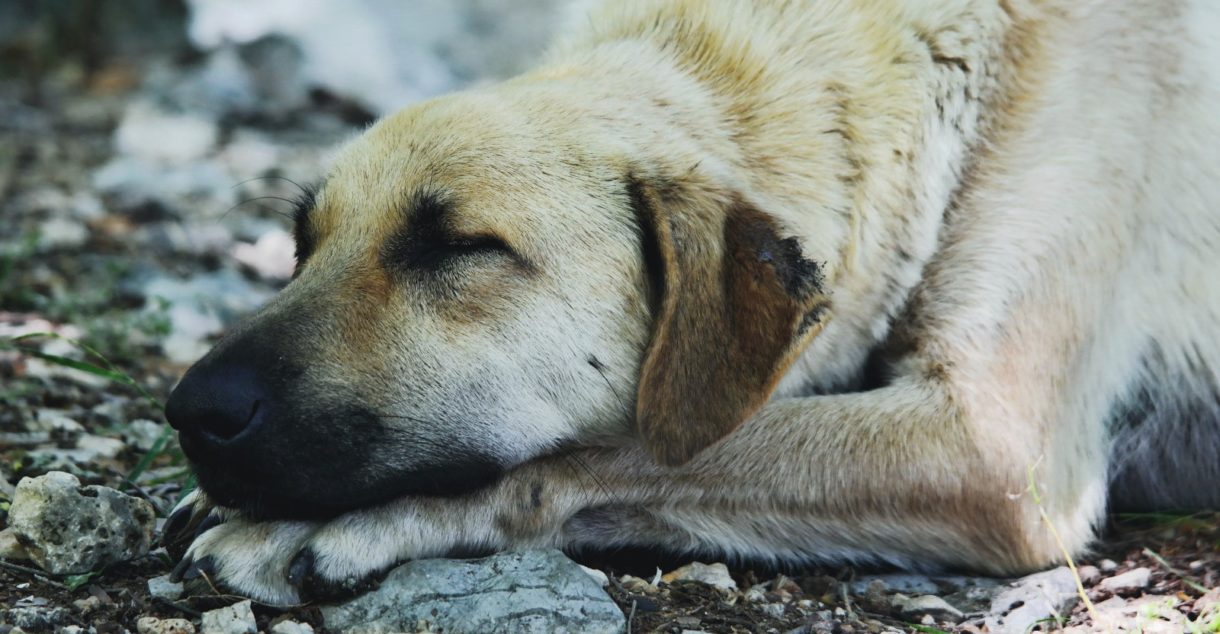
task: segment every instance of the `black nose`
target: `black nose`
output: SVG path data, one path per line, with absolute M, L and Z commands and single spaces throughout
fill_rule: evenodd
M 168 423 L 179 432 L 183 447 L 191 455 L 191 445 L 202 444 L 196 449 L 218 449 L 237 442 L 242 433 L 257 426 L 265 416 L 269 405 L 269 396 L 263 388 L 256 372 L 246 364 L 210 363 L 204 361 L 189 370 L 169 397 L 165 411 Z

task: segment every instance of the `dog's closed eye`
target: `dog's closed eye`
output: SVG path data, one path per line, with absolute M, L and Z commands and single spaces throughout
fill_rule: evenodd
M 509 245 L 496 236 L 482 235 L 476 236 L 435 239 L 409 239 L 405 249 L 398 250 L 398 264 L 415 270 L 433 270 L 438 269 L 457 259 L 486 256 L 504 256 L 515 257 L 515 253 Z

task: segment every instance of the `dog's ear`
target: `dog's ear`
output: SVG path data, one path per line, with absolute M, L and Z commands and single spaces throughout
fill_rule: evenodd
M 645 260 L 653 296 L 654 331 L 641 370 L 637 402 L 637 427 L 644 444 L 661 464 L 680 465 L 737 428 L 766 402 L 786 370 L 821 327 L 828 301 L 822 290 L 822 276 L 817 264 L 804 256 L 796 239 L 782 237 L 776 222 L 736 194 L 720 195 L 671 183 L 659 184 L 632 177 L 627 186 L 641 229 Z

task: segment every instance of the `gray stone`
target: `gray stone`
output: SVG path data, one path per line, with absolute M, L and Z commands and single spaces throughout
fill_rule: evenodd
M 1014 582 L 1006 589 L 1000 592 L 992 601 L 990 612 L 985 619 L 988 631 L 999 634 L 1022 633 L 1038 621 L 1058 616 L 1065 616 L 1078 599 L 1075 578 L 1066 566 L 1024 577 Z
M 897 608 L 904 618 L 917 619 L 926 616 L 930 616 L 937 621 L 948 621 L 957 622 L 963 619 L 963 613 L 942 598 L 934 595 L 924 595 L 912 597 L 897 593 L 891 600 L 893 605 Z
M 257 623 L 252 611 L 250 599 L 226 607 L 206 612 L 201 616 L 200 634 L 257 634 Z
M 1147 587 L 1151 580 L 1151 572 L 1148 568 L 1140 567 L 1112 577 L 1101 580 L 1097 585 L 1099 587 L 1114 593 L 1120 593 L 1137 591 Z
M 61 472 L 51 472 L 36 478 L 25 478 L 18 484 L 9 513 L 9 524 L 35 563 L 52 574 L 80 574 L 100 569 L 109 564 L 132 559 L 147 553 L 151 544 L 155 519 L 154 510 L 148 502 L 106 487 L 96 486 L 81 486 L 77 477 Z
M 57 627 L 71 623 L 72 619 L 71 614 L 67 609 L 58 607 L 31 606 L 27 607 L 16 607 L 6 610 L 0 610 L 0 623 L 5 623 L 32 632 L 52 631 Z
M 591 634 L 623 632 L 625 625 L 624 615 L 598 584 L 577 565 L 554 549 L 503 553 L 479 560 L 421 560 L 408 563 L 393 570 L 377 590 L 340 605 L 323 607 L 322 612 L 329 630 L 356 633 L 413 632 L 430 628 L 449 634 L 507 632 L 521 633 L 576 632 Z
M 150 578 L 147 584 L 149 592 L 152 596 L 172 601 L 177 599 L 184 593 L 184 588 L 182 583 L 172 581 L 169 574 Z

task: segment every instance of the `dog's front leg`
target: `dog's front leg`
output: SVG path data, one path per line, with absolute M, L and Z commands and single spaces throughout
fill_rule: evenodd
M 773 401 L 734 434 L 679 468 L 659 467 L 642 449 L 589 449 L 524 464 L 491 489 L 459 498 L 404 498 L 383 506 L 355 511 L 325 523 L 228 521 L 203 533 L 187 553 L 212 579 L 240 593 L 280 604 L 351 589 L 399 561 L 461 552 L 550 546 L 570 549 L 643 546 L 732 557 L 784 558 L 798 561 L 878 559 L 911 566 L 962 566 L 1005 574 L 1049 564 L 1060 555 L 1025 490 L 1027 473 L 1037 460 L 1008 439 L 1037 431 L 971 420 L 935 382 L 900 381 L 893 386 L 865 393 Z

